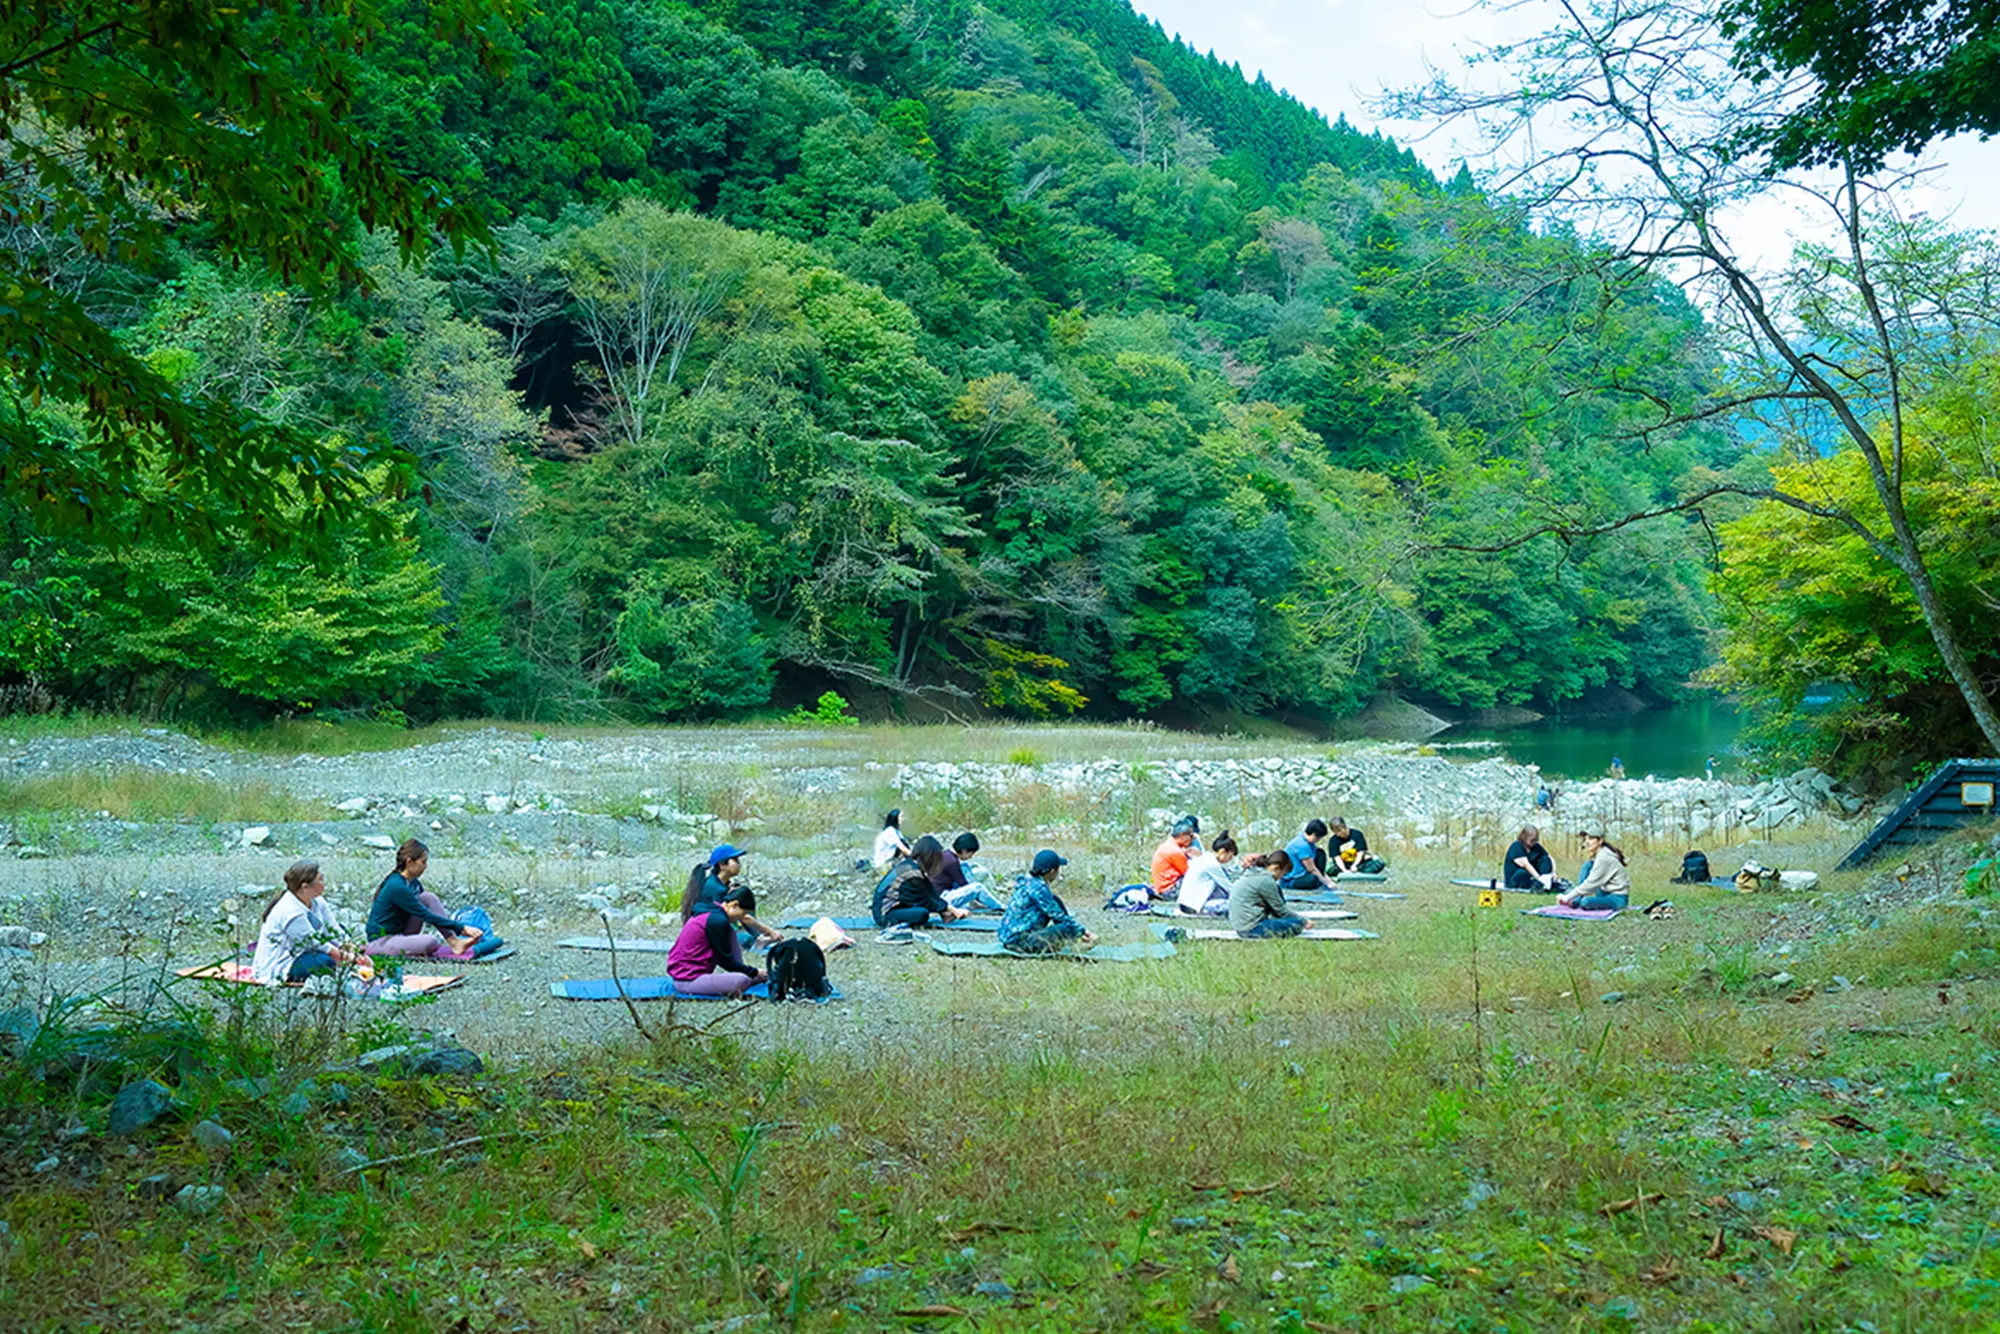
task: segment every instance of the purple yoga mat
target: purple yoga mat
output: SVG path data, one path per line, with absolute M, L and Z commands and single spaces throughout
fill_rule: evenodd
M 1531 909 L 1520 910 L 1523 915 L 1530 915 L 1574 920 L 1599 921 L 1615 918 L 1623 910 L 1617 909 L 1604 909 L 1588 910 L 1561 905 L 1550 904 Z

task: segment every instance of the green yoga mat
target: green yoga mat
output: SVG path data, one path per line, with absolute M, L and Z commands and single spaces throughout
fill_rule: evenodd
M 941 929 L 991 933 L 998 932 L 1000 920 L 997 916 L 975 917 L 946 922 L 933 921 L 915 930 L 936 930 Z M 844 931 L 875 931 L 881 929 L 870 916 L 843 916 L 829 918 Z M 799 916 L 790 918 L 779 924 L 781 930 L 808 930 L 821 918 Z
M 1213 940 L 1282 943 L 1289 940 L 1332 941 L 1373 940 L 1381 938 L 1375 933 L 1353 928 L 1313 927 L 1291 937 L 1244 937 L 1227 928 L 1177 927 L 1156 924 L 1152 927 L 1153 933 L 1165 939 Z
M 934 937 L 928 938 L 932 949 L 941 954 L 956 957 L 984 957 L 1017 960 L 1067 960 L 1081 962 L 1131 962 L 1173 957 L 1177 951 L 1172 943 L 1164 941 L 1112 945 L 1099 944 L 1087 952 L 1078 953 L 1070 952 L 1041 954 L 1016 953 L 1005 949 L 996 940 Z

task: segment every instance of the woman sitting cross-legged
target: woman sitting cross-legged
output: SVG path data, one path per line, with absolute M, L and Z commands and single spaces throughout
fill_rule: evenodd
M 1623 909 L 1629 906 L 1630 879 L 1625 856 L 1620 848 L 1607 842 L 1602 832 L 1588 828 L 1580 835 L 1584 854 L 1588 859 L 1586 873 L 1575 887 L 1559 896 L 1558 902 L 1571 907 L 1588 910 Z
M 1229 900 L 1234 884 L 1232 873 L 1238 847 L 1229 831 L 1223 830 L 1214 840 L 1208 852 L 1195 851 L 1190 854 L 1188 868 L 1180 883 L 1177 908 L 1181 914 L 1194 915 L 1223 916 L 1227 914 Z
M 749 851 L 726 843 L 713 849 L 707 858 L 694 864 L 690 871 L 682 898 L 680 915 L 685 923 L 721 901 L 742 871 L 742 859 Z M 775 944 L 783 937 L 746 911 L 738 921 L 739 937 L 744 947 Z
M 679 990 L 696 996 L 731 996 L 768 979 L 766 973 L 744 964 L 738 929 L 754 915 L 755 897 L 747 886 L 732 886 L 724 891 L 718 902 L 706 903 L 683 926 L 670 951 L 667 970 Z
M 251 967 L 255 981 L 268 985 L 300 982 L 317 973 L 330 973 L 343 964 L 357 964 L 364 979 L 371 971 L 360 944 L 346 938 L 330 903 L 324 899 L 325 883 L 318 864 L 301 860 L 284 873 L 284 888 L 266 906 Z
M 924 835 L 917 840 L 911 856 L 893 864 L 878 884 L 872 906 L 872 914 L 877 926 L 922 928 L 934 914 L 947 922 L 971 916 L 970 910 L 950 906 L 939 893 L 928 870 L 941 862 L 942 846 L 934 836 Z
M 428 847 L 416 839 L 408 839 L 396 850 L 396 871 L 386 877 L 379 888 L 367 919 L 367 952 L 372 955 L 427 957 L 448 946 L 449 953 L 465 955 L 484 933 L 479 928 L 463 924 L 445 915 L 441 899 L 423 888 L 421 877 L 428 865 Z M 433 928 L 439 935 L 427 934 L 425 927 Z
M 979 852 L 980 844 L 975 834 L 966 832 L 956 836 L 950 849 L 945 849 L 937 839 L 929 840 L 937 845 L 936 856 L 928 856 L 924 838 L 916 844 L 916 859 L 941 897 L 952 907 L 976 913 L 1002 914 L 1006 906 L 984 886 L 973 882 L 972 871 L 965 860 Z
M 1229 896 L 1228 916 L 1231 928 L 1238 936 L 1249 938 L 1279 938 L 1295 936 L 1307 928 L 1307 920 L 1290 912 L 1280 888 L 1280 880 L 1294 869 L 1290 853 L 1281 849 L 1247 859 L 1244 872 L 1235 881 Z
M 999 927 L 998 938 L 1000 946 L 1016 953 L 1041 954 L 1088 950 L 1096 943 L 1096 937 L 1077 922 L 1051 887 L 1066 859 L 1046 848 L 1035 855 L 1029 874 L 1019 877 Z

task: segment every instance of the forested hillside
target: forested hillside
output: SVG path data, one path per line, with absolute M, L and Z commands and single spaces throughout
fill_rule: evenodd
M 1650 404 L 1712 374 L 1699 320 L 1670 287 L 1549 279 L 1575 241 L 1532 232 L 1460 177 L 1442 184 L 1396 144 L 1319 115 L 1170 38 L 1115 0 L 1021 0 L 894 7 L 879 0 L 545 0 L 498 37 L 504 78 L 411 5 L 371 47 L 358 115 L 406 168 L 490 220 L 493 243 L 404 268 L 387 238 L 364 238 L 372 281 L 317 294 L 220 254 L 194 214 L 164 253 L 107 263 L 55 229 L 9 233 L 187 397 L 216 397 L 357 452 L 380 499 L 324 532 L 288 521 L 300 500 L 281 492 L 230 497 L 269 538 L 198 543 L 98 526 L 53 531 L 17 509 L 1 652 L 11 680 L 81 705 L 236 714 L 347 709 L 533 717 L 738 715 L 834 689 L 1019 714 L 1194 717 L 1230 710 L 1342 715 L 1390 687 L 1450 705 L 1562 704 L 1606 684 L 1668 695 L 1709 659 L 1702 529 L 1676 520 L 1572 548 L 1550 541 L 1484 555 L 1527 483 L 1637 510 L 1742 461 L 1719 431 L 1637 436 Z M 76 429 L 73 404 L 15 405 L 51 432 Z

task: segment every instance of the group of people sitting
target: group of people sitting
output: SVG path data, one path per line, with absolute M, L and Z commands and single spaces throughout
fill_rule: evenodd
M 1567 885 L 1558 877 L 1550 851 L 1541 843 L 1539 828 L 1531 825 L 1522 827 L 1504 855 L 1503 888 L 1556 893 L 1560 904 L 1585 910 L 1624 909 L 1629 905 L 1630 877 L 1624 851 L 1607 840 L 1601 827 L 1586 827 L 1579 835 L 1585 858 L 1575 885 Z
M 1179 819 L 1153 854 L 1149 895 L 1154 902 L 1173 902 L 1181 915 L 1227 917 L 1234 932 L 1247 936 L 1292 935 L 1305 928 L 1305 920 L 1287 909 L 1283 893 L 1321 890 L 1338 894 L 1338 877 L 1373 864 L 1365 835 L 1339 816 L 1330 823 L 1314 817 L 1285 847 L 1238 861 L 1239 847 L 1229 831 L 1220 832 L 1206 851 L 1200 845 L 1199 819 L 1190 815 Z
M 380 957 L 443 957 L 463 962 L 498 944 L 484 926 L 448 916 L 441 900 L 423 887 L 421 878 L 428 867 L 428 847 L 412 838 L 397 848 L 395 870 L 378 886 L 361 939 L 344 930 L 331 903 L 325 899 L 325 880 L 319 864 L 301 860 L 284 872 L 284 886 L 265 906 L 251 967 L 253 979 L 268 986 L 304 982 L 317 974 L 329 974 L 350 965 L 364 981 L 373 976 L 373 959 Z

